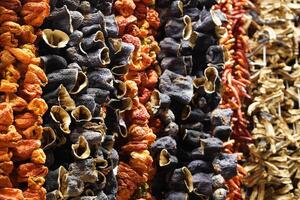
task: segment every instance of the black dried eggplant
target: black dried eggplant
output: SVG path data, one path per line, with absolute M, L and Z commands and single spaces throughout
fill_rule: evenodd
M 70 164 L 68 170 L 70 171 L 69 174 L 80 178 L 83 181 L 89 183 L 95 183 L 98 179 L 98 173 L 96 169 L 96 163 L 95 159 L 88 159 L 84 160 L 79 160 L 75 162 Z
M 87 89 L 87 94 L 93 97 L 96 103 L 101 105 L 102 104 L 108 101 L 110 94 L 111 93 L 107 90 L 105 90 L 103 89 L 90 87 L 90 88 Z
M 219 153 L 223 150 L 223 143 L 220 139 L 216 138 L 208 138 L 206 139 L 201 139 L 201 148 L 204 152 L 204 154 L 214 157 L 212 155 Z
M 201 160 L 195 160 L 191 161 L 188 165 L 188 168 L 193 175 L 199 173 L 211 173 L 213 172 L 211 164 L 209 162 Z
M 183 14 L 184 5 L 182 1 L 178 0 L 174 1 L 170 4 L 169 12 L 169 16 L 172 17 L 178 18 L 182 16 Z
M 73 31 L 72 32 L 78 29 L 81 25 L 82 24 L 85 17 L 79 12 L 77 11 L 68 11 L 70 12 L 72 27 Z
M 165 28 L 165 33 L 167 37 L 170 37 L 176 39 L 181 39 L 179 38 L 185 39 L 189 39 L 190 35 L 191 37 L 192 29 L 191 18 L 188 16 L 186 15 L 180 18 L 172 18 L 166 23 Z
M 66 59 L 58 55 L 48 55 L 46 56 L 41 56 L 42 64 L 46 73 L 52 72 L 59 69 L 65 69 L 67 66 L 68 65 Z
M 193 63 L 192 58 L 192 56 L 184 56 L 180 57 L 167 57 L 163 58 L 161 62 L 161 66 L 162 70 L 167 70 L 167 69 L 178 74 L 186 76 L 192 72 Z
M 44 25 L 44 41 L 40 42 L 40 53 L 43 65 L 50 80 L 44 91 L 44 97 L 49 106 L 49 111 L 44 117 L 45 121 L 50 121 L 45 130 L 41 141 L 47 155 L 47 164 L 50 170 L 46 183 L 48 199 L 62 199 L 66 198 L 75 199 L 115 199 L 117 191 L 116 171 L 119 159 L 118 152 L 114 150 L 115 136 L 105 118 L 114 114 L 118 108 L 122 110 L 128 106 L 128 102 L 122 98 L 127 89 L 124 83 L 116 81 L 114 75 L 118 73 L 123 74 L 127 73 L 128 69 L 126 69 L 133 51 L 133 45 L 125 43 L 117 43 L 119 32 L 115 17 L 112 11 L 113 1 L 78 1 L 63 0 L 51 2 L 52 10 Z M 110 123 L 122 126 L 118 118 L 109 118 Z M 121 107 L 112 102 L 122 102 Z M 108 109 L 109 105 L 116 109 Z
M 214 128 L 213 133 L 213 135 L 223 141 L 228 141 L 229 137 L 231 136 L 232 128 L 229 126 L 216 126 L 218 127 Z
M 70 39 L 68 43 L 68 46 L 73 47 L 78 46 L 81 41 L 83 37 L 83 32 L 79 31 L 80 30 L 76 30 L 72 33 L 71 33 L 69 37 L 70 37 Z
M 224 50 L 222 46 L 217 45 L 213 45 L 208 48 L 206 58 L 208 63 L 215 64 L 224 63 Z
M 184 132 L 184 134 L 182 138 L 183 142 L 183 143 L 187 145 L 187 148 L 192 148 L 192 149 L 200 146 L 201 142 L 202 139 L 206 139 L 211 137 L 210 134 L 203 132 L 192 130 L 186 129 L 182 132 Z
M 82 27 L 90 26 L 96 24 L 104 25 L 105 23 L 104 16 L 102 12 L 101 11 L 97 11 L 99 12 L 86 14 L 84 19 L 81 25 L 82 25 Z M 105 26 L 100 26 L 103 27 Z
M 109 15 L 104 17 L 105 25 L 105 33 L 106 33 L 108 37 L 117 37 L 119 33 L 119 28 L 118 26 L 114 15 Z
M 109 55 L 109 49 L 106 47 L 102 47 L 102 48 L 89 53 L 88 54 L 88 64 L 86 64 L 90 67 L 94 67 L 94 68 L 107 66 L 111 61 Z
M 193 183 L 193 178 L 191 173 L 186 167 L 182 167 L 174 170 L 173 173 L 168 181 L 168 186 L 170 189 L 171 190 L 179 191 L 183 191 L 188 193 L 193 191 L 194 188 Z
M 168 56 L 174 56 L 174 57 L 179 55 L 180 53 L 180 43 L 176 41 L 176 40 L 171 37 L 166 37 L 160 42 L 161 52 L 159 53 L 159 57 L 165 58 L 163 57 Z
M 81 30 L 81 31 L 85 37 L 95 33 L 100 30 L 102 30 L 101 24 L 92 24 L 94 25 L 86 26 L 82 27 Z
M 198 196 L 207 197 L 211 196 L 213 192 L 212 183 L 212 179 L 210 174 L 204 173 L 197 173 L 193 175 L 193 182 L 194 188 L 193 192 Z
M 75 99 L 76 104 L 81 105 L 82 105 L 88 108 L 92 114 L 93 114 L 96 109 L 97 104 L 96 103 L 94 97 L 88 94 L 83 94 L 79 96 Z
M 188 193 L 183 192 L 171 191 L 167 193 L 166 196 L 165 200 L 184 200 L 188 199 Z
M 160 130 L 160 137 L 151 145 L 151 154 L 156 161 L 157 173 L 153 180 L 153 194 L 158 199 L 226 199 L 227 191 L 225 184 L 225 180 L 231 179 L 234 174 L 234 169 L 238 157 L 229 157 L 223 156 L 223 142 L 227 141 L 231 133 L 230 125 L 232 112 L 230 109 L 219 109 L 221 83 L 220 79 L 225 59 L 224 49 L 217 44 L 218 39 L 215 33 L 226 19 L 220 10 L 212 10 L 211 6 L 217 1 L 182 0 L 174 1 L 157 1 L 157 9 L 160 14 L 162 28 L 158 34 L 161 51 L 158 56 L 162 73 L 159 80 L 159 90 L 153 93 L 150 99 L 149 107 L 154 115 L 161 120 L 163 126 Z M 192 177 L 192 191 L 187 188 L 187 181 L 182 175 L 182 169 L 188 169 Z M 225 169 L 228 165 L 230 169 Z
M 47 22 L 50 26 L 49 28 L 53 29 L 57 29 L 62 31 L 68 34 L 72 33 L 74 30 L 72 26 L 72 19 L 68 8 L 66 5 L 60 8 L 56 8 L 52 11 L 47 19 L 46 24 Z
M 105 39 L 104 35 L 102 31 L 97 31 L 97 32 L 88 36 L 86 36 L 81 40 L 80 45 L 81 49 L 85 52 L 90 51 L 88 50 L 93 50 L 93 51 L 104 48 L 106 46 L 105 43 Z
M 216 127 L 219 126 L 230 126 L 231 118 L 233 111 L 230 109 L 216 109 L 212 112 L 211 117 L 212 125 Z
M 158 155 L 163 149 L 167 150 L 169 153 L 174 154 L 176 153 L 177 146 L 176 142 L 173 138 L 169 136 L 165 136 L 158 139 L 151 145 L 151 151 L 154 155 Z
M 235 154 L 230 154 L 222 153 L 218 155 L 217 155 L 214 160 L 213 162 L 213 166 L 215 170 L 221 174 L 227 181 L 237 175 L 237 155 Z
M 78 8 L 80 4 L 80 0 L 62 0 L 61 4 L 64 5 L 66 5 L 67 6 L 69 10 L 77 10 L 77 8 Z
M 74 143 L 76 143 L 78 140 L 80 136 L 82 136 L 86 139 L 88 143 L 91 148 L 97 148 L 101 145 L 104 133 L 99 132 L 95 131 L 93 131 L 85 129 L 78 128 L 78 129 L 73 130 L 71 134 L 70 135 L 70 140 Z
M 193 95 L 192 80 L 192 78 L 188 76 L 186 77 L 183 76 L 170 71 L 171 70 L 165 70 L 163 74 L 161 75 L 160 79 L 159 88 L 162 93 L 168 95 L 171 99 L 183 104 L 183 105 L 187 105 L 192 99 Z
M 165 135 L 171 136 L 171 137 L 176 139 L 177 137 L 178 139 L 179 127 L 175 122 L 171 122 L 167 125 L 166 125 L 162 131 L 162 134 Z
M 226 18 L 224 14 L 219 10 L 214 10 L 212 9 L 208 11 L 206 8 L 203 8 L 200 15 L 200 19 L 194 24 L 194 28 L 197 32 L 208 33 L 213 31 L 214 29 L 215 31 L 215 27 L 218 26 L 222 25 L 222 23 L 226 22 Z

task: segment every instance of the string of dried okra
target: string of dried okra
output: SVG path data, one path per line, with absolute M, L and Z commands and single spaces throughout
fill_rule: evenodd
M 46 191 L 43 187 L 48 170 L 44 165 L 46 161 L 46 157 L 41 147 L 41 141 L 43 129 L 42 124 L 43 122 L 42 117 L 47 110 L 47 104 L 41 97 L 42 93 L 42 89 L 47 83 L 47 78 L 43 71 L 39 66 L 42 65 L 41 58 L 37 57 L 37 49 L 35 45 L 39 33 L 37 28 L 42 25 L 45 18 L 49 15 L 50 9 L 47 1 L 37 0 L 28 0 L 24 1 L 14 0 L 5 0 L 0 2 L 0 69 L 1 73 L 0 88 L 0 150 L 0 199 L 14 199 L 18 200 L 29 199 L 37 199 L 41 200 L 46 199 Z
M 251 32 L 249 43 L 250 50 L 249 55 L 252 87 L 251 94 L 253 97 L 253 102 L 248 108 L 248 114 L 251 118 L 253 123 L 252 135 L 254 143 L 249 146 L 250 156 L 246 168 L 248 175 L 245 181 L 246 188 L 245 195 L 245 199 L 255 200 L 274 199 L 287 200 L 300 198 L 299 153 L 299 127 L 300 123 L 299 118 L 300 95 L 299 82 L 300 78 L 299 53 L 299 23 L 300 1 L 276 1 L 257 1 L 250 6 L 249 16 L 251 20 L 250 28 Z

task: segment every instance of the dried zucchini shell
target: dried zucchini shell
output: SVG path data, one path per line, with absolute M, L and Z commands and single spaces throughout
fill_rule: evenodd
M 53 148 L 55 146 L 56 138 L 56 134 L 52 128 L 50 127 L 44 127 L 43 130 L 43 135 L 41 141 L 41 147 L 45 150 Z
M 89 65 L 92 67 L 103 67 L 109 64 L 110 64 L 111 60 L 109 54 L 109 49 L 106 47 L 102 47 L 102 48 L 97 50 L 93 52 L 88 53 L 88 57 Z
M 86 137 L 80 136 L 76 144 L 72 144 L 72 150 L 73 156 L 77 159 L 81 160 L 85 159 L 89 157 L 91 152 L 90 149 L 89 145 L 86 139 L 84 138 Z
M 88 108 L 82 105 L 79 106 L 77 106 L 73 111 L 72 109 L 71 115 L 76 122 L 87 122 L 91 120 L 92 118 L 92 114 Z
M 131 98 L 128 98 L 126 97 L 119 100 L 117 99 L 113 99 L 109 101 L 108 105 L 113 108 L 113 109 L 122 111 L 131 110 L 132 105 L 132 101 Z
M 204 72 L 205 79 L 206 79 L 204 83 L 204 89 L 206 93 L 211 93 L 215 92 L 216 88 L 216 82 L 218 78 L 218 70 L 214 67 L 210 66 L 206 68 Z
M 71 111 L 75 109 L 76 107 L 75 101 L 72 99 L 70 95 L 66 89 L 63 85 L 60 85 L 59 87 L 58 98 L 58 102 L 59 106 L 60 106 L 67 111 Z
M 59 125 L 60 130 L 67 134 L 70 134 L 71 131 L 70 131 L 69 127 L 71 123 L 71 118 L 67 112 L 62 107 L 58 106 L 53 106 L 50 110 L 50 115 L 54 121 L 55 122 Z
M 70 39 L 68 35 L 62 31 L 58 30 L 44 29 L 42 32 L 42 37 L 45 43 L 48 45 L 53 48 L 65 48 L 68 43 Z

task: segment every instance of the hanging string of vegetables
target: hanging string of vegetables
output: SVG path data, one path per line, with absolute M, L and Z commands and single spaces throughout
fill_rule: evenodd
M 0 137 L 0 199 L 46 199 L 46 191 L 43 187 L 48 170 L 45 165 L 46 157 L 44 152 L 41 147 L 41 142 L 43 130 L 42 124 L 43 122 L 42 117 L 48 108 L 46 103 L 41 97 L 42 93 L 42 89 L 47 83 L 47 77 L 40 67 L 41 63 L 41 58 L 37 56 L 37 49 L 35 43 L 39 34 L 38 29 L 49 14 L 50 8 L 47 1 L 29 0 L 24 1 L 14 0 L 5 0 L 0 2 L 0 64 L 1 68 L 0 93 L 1 102 L 0 105 L 0 128 L 1 132 Z
M 122 42 L 126 43 L 134 49 L 131 56 L 128 66 L 129 70 L 128 73 L 119 78 L 125 82 L 127 89 L 125 96 L 131 99 L 132 103 L 132 107 L 122 114 L 122 119 L 125 123 L 127 128 L 127 133 L 121 146 L 120 153 L 122 157 L 118 170 L 118 192 L 117 199 L 122 200 L 127 200 L 132 198 L 137 199 L 152 199 L 151 195 L 148 191 L 149 187 L 148 183 L 151 179 L 153 160 L 148 150 L 149 146 L 153 143 L 156 137 L 149 125 L 151 118 L 151 111 L 147 107 L 147 103 L 158 81 L 156 54 L 160 51 L 159 47 L 154 37 L 160 24 L 157 12 L 153 9 L 155 5 L 155 0 L 145 0 L 141 1 L 125 0 L 117 0 L 114 5 L 117 15 L 116 19 L 120 30 L 119 34 L 122 38 Z
M 125 83 L 114 78 L 115 72 L 121 73 L 123 66 L 128 64 L 129 56 L 127 46 L 120 44 L 118 36 L 118 28 L 112 8 L 113 4 L 108 1 L 95 1 L 63 0 L 61 1 L 51 1 L 51 12 L 43 25 L 42 39 L 39 43 L 39 50 L 48 79 L 48 85 L 45 87 L 43 97 L 48 104 L 49 110 L 44 117 L 45 127 L 43 135 L 43 144 L 47 157 L 46 165 L 50 168 L 46 179 L 47 199 L 115 199 L 117 191 L 116 169 L 119 159 L 118 152 L 114 149 L 115 135 L 119 126 L 116 116 L 117 110 L 127 109 L 128 101 L 123 98 L 126 90 Z
M 0 200 L 90 199 L 111 200 L 173 200 L 202 199 L 229 200 L 300 199 L 299 150 L 300 83 L 299 50 L 300 35 L 299 24 L 299 2 L 295 0 L 252 1 L 246 0 L 67 0 L 0 0 Z
M 157 173 L 152 184 L 153 195 L 158 199 L 198 199 L 202 198 L 209 199 L 226 199 L 228 193 L 225 181 L 230 180 L 237 175 L 237 159 L 238 155 L 225 153 L 224 148 L 231 133 L 231 109 L 219 109 L 221 82 L 220 78 L 222 73 L 225 59 L 224 48 L 218 44 L 218 39 L 215 33 L 227 19 L 219 9 L 211 9 L 212 5 L 218 3 L 213 1 L 192 1 L 157 1 L 157 8 L 160 14 L 161 26 L 159 33 L 161 51 L 158 57 L 160 62 L 162 73 L 159 80 L 159 89 L 153 98 L 156 106 L 156 115 L 161 122 L 162 127 L 157 139 L 150 148 L 153 156 Z
M 248 175 L 245 180 L 246 191 L 245 192 L 245 197 L 252 200 L 275 199 L 300 199 L 299 186 L 299 166 L 298 162 L 299 152 L 299 107 L 300 103 L 299 98 L 299 33 L 298 16 L 300 5 L 298 1 L 258 1 L 254 4 L 250 4 L 249 18 L 251 19 L 250 27 L 252 31 L 250 36 L 249 45 L 250 51 L 248 55 L 251 65 L 250 69 L 251 73 L 250 81 L 252 82 L 251 93 L 253 97 L 253 103 L 249 105 L 247 114 L 251 117 L 253 125 L 252 134 L 254 143 L 249 145 L 250 156 L 246 164 L 246 168 Z
M 232 123 L 232 130 L 231 141 L 227 142 L 225 151 L 230 154 L 241 151 L 246 153 L 247 143 L 252 141 L 251 135 L 248 130 L 249 121 L 246 119 L 245 112 L 245 106 L 251 98 L 248 93 L 250 84 L 250 66 L 247 57 L 248 48 L 247 41 L 248 40 L 247 31 L 249 25 L 249 21 L 245 15 L 246 11 L 247 1 L 243 0 L 241 1 L 227 0 L 221 2 L 215 6 L 215 9 L 221 9 L 226 14 L 227 20 L 223 27 L 222 27 L 216 31 L 220 38 L 219 43 L 225 48 L 226 60 L 224 66 L 224 70 L 222 77 L 223 86 L 221 96 L 222 96 L 221 107 L 224 108 L 229 108 L 233 110 Z M 238 164 L 238 175 L 231 180 L 226 182 L 229 189 L 229 194 L 227 199 L 242 199 L 241 192 L 241 182 L 243 178 L 247 174 L 242 165 Z M 239 153 L 239 160 L 244 159 L 242 153 Z

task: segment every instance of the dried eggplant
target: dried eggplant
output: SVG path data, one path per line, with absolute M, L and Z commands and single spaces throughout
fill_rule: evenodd
M 117 193 L 116 186 L 110 187 L 113 183 L 106 181 L 115 179 L 116 173 L 110 173 L 116 168 L 119 158 L 113 147 L 115 139 L 109 123 L 106 118 L 112 115 L 116 111 L 109 108 L 109 104 L 119 110 L 118 102 L 123 102 L 122 110 L 132 103 L 123 98 L 126 91 L 126 85 L 114 77 L 114 73 L 127 73 L 122 71 L 129 62 L 129 58 L 132 51 L 126 47 L 116 53 L 117 57 L 110 48 L 109 39 L 118 39 L 119 31 L 114 14 L 103 8 L 94 1 L 73 1 L 65 0 L 51 2 L 52 7 L 50 15 L 43 24 L 44 42 L 39 43 L 40 47 L 39 51 L 42 57 L 42 62 L 50 80 L 44 91 L 44 97 L 49 106 L 50 111 L 44 117 L 45 122 L 52 119 L 47 128 L 43 138 L 43 146 L 47 154 L 47 166 L 53 171 L 60 169 L 64 166 L 68 170 L 62 170 L 58 179 L 51 181 L 56 181 L 51 187 L 47 184 L 47 197 L 55 199 L 61 198 L 82 199 L 114 199 Z M 112 70 L 116 65 L 112 61 L 124 66 L 122 69 Z M 119 125 L 119 120 L 115 118 L 112 123 Z

